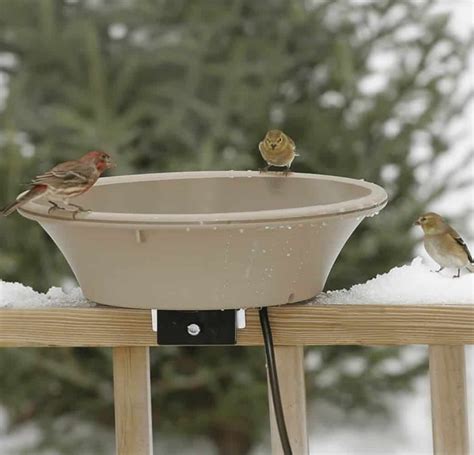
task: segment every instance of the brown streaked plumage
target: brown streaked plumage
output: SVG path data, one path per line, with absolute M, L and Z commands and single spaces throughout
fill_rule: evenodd
M 21 195 L 13 202 L 0 211 L 6 217 L 28 202 L 42 197 L 46 197 L 51 205 L 49 212 L 58 209 L 63 209 L 73 208 L 73 218 L 78 212 L 87 211 L 75 204 L 70 203 L 69 200 L 86 192 L 93 186 L 104 171 L 114 166 L 113 162 L 107 153 L 100 151 L 93 151 L 86 154 L 78 160 L 67 161 L 59 164 L 47 172 L 38 176 L 32 181 L 30 190 Z M 63 204 L 66 208 L 60 207 L 58 203 Z
M 474 272 L 474 262 L 471 254 L 466 244 L 459 234 L 438 214 L 433 212 L 429 212 L 421 216 L 416 220 L 415 224 L 420 225 L 424 233 L 424 245 L 427 252 L 433 260 L 441 266 L 438 272 L 446 268 L 453 268 L 457 269 L 457 275 L 454 276 L 459 278 L 461 268 L 466 267 L 469 271 Z
M 296 147 L 294 142 L 290 137 L 280 130 L 276 129 L 272 129 L 267 132 L 263 140 L 259 144 L 259 148 L 261 155 L 268 165 L 261 171 L 268 171 L 270 166 L 283 167 L 285 168 L 284 173 L 287 174 L 296 155 L 298 154 L 295 153 Z

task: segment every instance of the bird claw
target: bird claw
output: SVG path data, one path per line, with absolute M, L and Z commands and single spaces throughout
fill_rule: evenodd
M 289 168 L 287 168 L 283 170 L 282 173 L 285 176 L 289 176 L 287 175 L 291 174 L 291 172 Z
M 265 173 L 269 171 L 269 166 L 267 166 L 263 168 L 259 168 L 259 172 L 261 173 Z
M 52 205 L 51 206 L 48 210 L 48 215 L 51 214 L 57 210 L 65 210 L 65 209 L 61 207 L 57 204 L 51 201 L 48 202 Z
M 73 220 L 76 220 L 76 217 L 78 213 L 88 213 L 92 211 L 93 210 L 87 209 L 85 209 L 79 206 L 74 205 L 72 206 L 76 208 L 76 210 L 74 210 L 72 216 Z

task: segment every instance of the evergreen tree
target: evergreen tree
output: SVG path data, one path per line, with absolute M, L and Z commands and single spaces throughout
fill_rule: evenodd
M 470 97 L 458 90 L 460 76 L 465 67 L 471 43 L 458 38 L 448 27 L 448 16 L 434 14 L 429 0 L 374 0 L 356 4 L 350 0 L 319 1 L 187 0 L 84 1 L 63 0 L 0 0 L 0 78 L 8 88 L 3 102 L 0 94 L 0 206 L 17 195 L 20 183 L 28 182 L 36 173 L 93 148 L 103 148 L 117 157 L 119 173 L 211 169 L 257 169 L 261 163 L 256 145 L 269 127 L 280 127 L 295 139 L 300 155 L 293 170 L 349 176 L 379 183 L 390 193 L 390 203 L 380 216 L 364 221 L 344 249 L 330 277 L 327 288 L 346 287 L 410 259 L 416 240 L 409 232 L 413 221 L 427 205 L 448 191 L 470 183 L 454 179 L 458 168 L 450 170 L 441 181 L 420 180 L 420 175 L 430 175 L 449 148 L 445 127 L 463 110 Z M 205 435 L 212 439 L 222 455 L 245 455 L 267 428 L 267 396 L 263 355 L 259 348 L 163 348 L 152 350 L 154 423 L 165 435 Z M 63 454 L 108 453 L 110 440 L 89 424 L 108 430 L 113 427 L 113 411 L 110 349 L 4 350 L 0 351 L 0 404 L 8 409 L 12 429 L 32 420 L 42 429 L 42 439 L 35 453 L 55 447 Z M 409 389 L 415 376 L 425 372 L 426 360 L 406 365 L 398 348 L 329 347 L 308 349 L 308 394 L 350 410 L 384 411 L 384 393 Z M 16 215 L 0 222 L 0 277 L 5 280 L 17 280 L 43 291 L 72 274 L 58 251 L 38 226 Z M 362 373 L 353 375 L 342 368 L 348 358 L 358 358 L 366 364 Z M 384 373 L 383 362 L 392 358 L 400 363 L 400 374 Z M 392 64 L 382 77 L 379 65 Z M 416 153 L 422 146 L 426 153 L 422 156 Z

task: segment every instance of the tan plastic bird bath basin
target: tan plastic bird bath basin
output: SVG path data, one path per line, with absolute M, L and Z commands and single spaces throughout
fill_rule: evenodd
M 253 172 L 226 171 L 222 172 L 189 172 L 136 175 L 102 178 L 90 192 L 73 201 L 92 212 L 80 214 L 74 222 L 70 213 L 59 211 L 48 214 L 49 203 L 42 199 L 26 204 L 20 211 L 23 216 L 38 221 L 59 247 L 73 270 L 87 298 L 101 304 L 134 308 L 191 310 L 244 308 L 277 305 L 309 299 L 322 291 L 331 268 L 348 238 L 365 216 L 375 214 L 385 206 L 387 199 L 385 191 L 377 185 L 358 180 L 314 174 L 293 174 L 286 176 Z

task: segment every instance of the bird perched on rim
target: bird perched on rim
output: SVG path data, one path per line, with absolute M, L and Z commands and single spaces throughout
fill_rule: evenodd
M 285 167 L 284 173 L 285 175 L 289 173 L 290 167 L 295 157 L 298 156 L 295 152 L 296 147 L 294 142 L 290 137 L 280 130 L 276 129 L 272 129 L 267 132 L 263 140 L 259 144 L 259 149 L 262 156 L 268 165 L 260 171 L 264 172 L 268 171 L 271 166 L 281 167 Z
M 457 268 L 457 273 L 456 278 L 460 276 L 460 269 L 466 267 L 470 272 L 474 272 L 474 263 L 473 258 L 466 244 L 459 234 L 437 213 L 431 212 L 421 216 L 416 220 L 415 224 L 420 225 L 424 232 L 424 245 L 427 252 L 433 260 L 439 264 L 441 268 L 436 272 L 439 272 L 445 268 Z
M 0 213 L 6 217 L 28 202 L 36 199 L 40 197 L 45 197 L 51 205 L 48 214 L 55 210 L 67 210 L 73 207 L 73 219 L 78 212 L 83 212 L 87 211 L 78 205 L 70 203 L 69 200 L 81 195 L 87 191 L 93 186 L 104 171 L 115 166 L 109 154 L 102 151 L 90 151 L 79 159 L 63 162 L 54 167 L 49 171 L 36 177 L 31 183 L 29 190 L 21 195 L 13 202 L 4 208 Z M 57 204 L 62 204 L 64 208 Z

